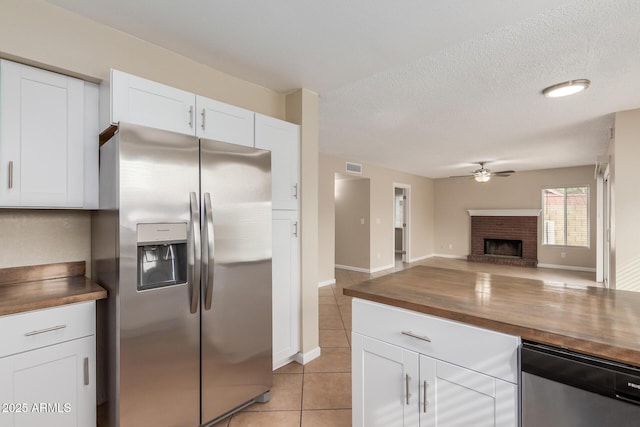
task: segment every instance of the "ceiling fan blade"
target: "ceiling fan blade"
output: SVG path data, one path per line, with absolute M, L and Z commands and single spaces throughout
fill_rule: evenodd
M 501 174 L 512 174 L 516 172 L 517 171 L 511 170 L 507 170 L 503 171 L 493 172 L 492 174 L 496 175 Z
M 512 175 L 508 174 L 491 174 L 492 177 L 509 177 Z
M 458 176 L 449 176 L 449 178 L 473 178 L 473 175 L 460 175 Z

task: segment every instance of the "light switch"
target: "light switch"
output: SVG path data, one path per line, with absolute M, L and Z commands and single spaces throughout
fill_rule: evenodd
M 365 218 L 360 218 L 360 222 L 363 226 L 365 223 Z

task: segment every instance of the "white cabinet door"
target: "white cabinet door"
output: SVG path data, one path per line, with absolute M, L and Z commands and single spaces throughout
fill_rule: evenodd
M 419 408 L 420 402 L 418 354 L 390 344 L 363 336 L 352 332 L 352 421 L 354 427 L 394 427 L 419 426 Z
M 294 124 L 255 113 L 255 147 L 270 150 L 272 154 L 272 197 L 273 209 L 298 209 L 299 179 L 299 171 L 300 133 L 299 126 Z
M 421 394 L 420 427 L 517 427 L 517 386 L 513 384 L 464 368 L 421 355 L 420 360 L 420 380 Z M 424 403 L 425 390 L 427 400 L 426 407 Z
M 85 191 L 85 138 L 92 138 L 93 145 L 86 148 L 93 148 L 97 159 L 97 89 L 93 87 L 93 96 L 87 97 L 87 102 L 96 101 L 92 107 L 95 117 L 86 117 L 95 129 L 95 135 L 85 135 L 89 130 L 85 121 L 85 83 L 77 79 L 4 60 L 0 64 L 0 206 L 23 207 L 67 207 L 82 208 Z M 96 178 L 89 186 L 98 184 Z M 97 174 L 96 169 L 90 173 Z
M 112 69 L 111 74 L 111 123 L 117 123 L 121 121 L 186 134 L 195 135 L 195 94 Z
M 196 99 L 197 110 L 196 121 L 196 134 L 198 137 L 241 145 L 252 147 L 254 146 L 254 112 L 247 110 L 205 97 L 197 96 Z
M 84 427 L 96 425 L 95 366 L 95 337 L 91 336 L 6 357 L 0 359 L 0 399 L 3 406 L 0 410 L 0 425 L 4 427 Z
M 300 286 L 299 263 L 299 244 L 297 211 L 272 211 L 272 289 L 273 307 L 272 311 L 273 321 L 273 367 L 277 368 L 287 361 L 300 350 Z

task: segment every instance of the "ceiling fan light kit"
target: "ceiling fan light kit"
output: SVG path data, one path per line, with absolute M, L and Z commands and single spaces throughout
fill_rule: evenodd
M 482 183 L 488 182 L 493 176 L 500 177 L 507 177 L 516 172 L 513 170 L 508 170 L 496 172 L 491 172 L 491 170 L 484 167 L 487 162 L 478 162 L 481 168 L 469 173 L 472 175 L 451 176 L 450 178 L 472 178 L 476 181 Z
M 482 183 L 489 181 L 491 177 L 491 175 L 487 170 L 483 171 L 474 175 L 475 182 L 476 181 Z
M 552 98 L 562 97 L 578 93 L 587 89 L 590 85 L 590 81 L 587 79 L 575 79 L 577 80 L 572 80 L 553 85 L 546 88 L 542 92 L 545 97 Z

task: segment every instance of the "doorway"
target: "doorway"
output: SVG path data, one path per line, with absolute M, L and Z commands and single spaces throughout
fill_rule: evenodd
M 396 262 L 409 262 L 411 258 L 409 253 L 410 247 L 409 241 L 410 237 L 410 185 L 397 183 L 394 183 L 393 191 L 394 203 L 394 226 L 393 231 L 394 253 Z

